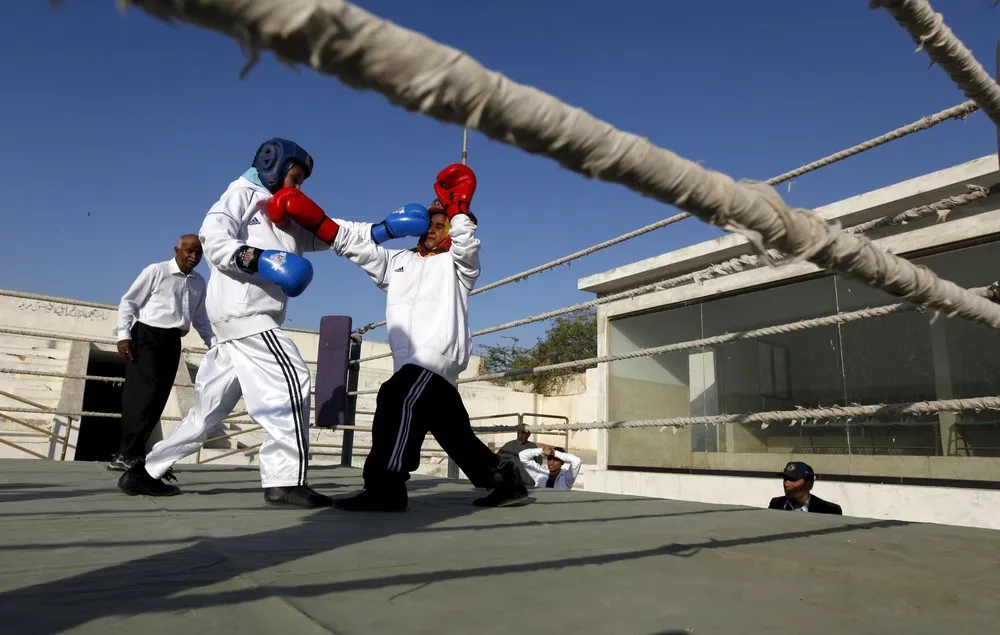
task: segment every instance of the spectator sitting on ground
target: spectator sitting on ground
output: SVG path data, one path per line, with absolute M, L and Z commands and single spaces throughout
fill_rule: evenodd
M 540 444 L 540 448 L 524 449 L 518 455 L 523 466 L 532 476 L 536 487 L 540 487 L 555 489 L 571 489 L 579 474 L 583 461 L 575 455 L 565 452 L 563 448 Z M 535 457 L 546 456 L 546 468 L 535 463 Z M 567 469 L 562 468 L 568 463 Z
M 783 478 L 785 496 L 776 497 L 771 500 L 768 508 L 774 510 L 796 511 L 827 514 L 842 515 L 842 509 L 839 505 L 826 501 L 810 493 L 815 481 L 815 475 L 812 467 L 803 462 L 789 462 L 783 471 L 777 474 Z
M 519 466 L 522 479 L 526 487 L 535 487 L 535 477 L 527 471 L 520 460 L 520 452 L 527 449 L 534 449 L 537 447 L 535 443 L 529 441 L 530 433 L 525 425 L 519 423 L 517 433 L 517 438 L 506 443 L 496 452 L 497 456 L 503 460 L 508 460 L 513 462 Z M 540 458 L 534 463 L 540 465 Z

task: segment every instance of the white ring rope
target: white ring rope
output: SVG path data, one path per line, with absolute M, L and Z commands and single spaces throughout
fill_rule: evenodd
M 660 281 L 651 283 L 584 302 L 475 331 L 471 335 L 475 337 L 549 319 L 593 307 L 667 289 L 689 282 L 699 283 L 705 280 L 743 271 L 760 265 L 759 257 L 752 254 L 745 254 L 710 266 L 703 269 Z M 878 218 L 855 225 L 844 230 L 849 233 L 867 232 L 877 228 L 906 223 L 936 213 L 941 221 L 945 220 L 950 212 L 957 208 L 985 198 L 990 195 L 990 189 L 976 185 L 966 185 L 969 190 L 967 194 L 947 197 L 938 201 L 906 210 L 896 215 Z M 392 353 L 383 353 L 359 359 L 351 365 L 382 358 L 390 357 Z M 767 253 L 774 260 L 778 260 L 783 256 L 778 252 L 772 250 Z
M 0 405 L 0 413 L 14 413 L 56 416 L 62 416 L 72 418 L 92 417 L 116 419 L 123 418 L 121 413 L 78 410 L 68 410 L 52 408 L 29 408 L 21 406 L 8 406 Z M 262 426 L 252 419 L 236 418 L 247 414 L 247 412 L 233 413 L 229 418 L 223 419 L 224 423 Z M 321 427 L 315 426 L 312 420 L 309 427 L 325 430 L 342 429 L 348 429 L 366 431 L 371 431 L 371 426 L 355 426 L 338 425 L 327 427 Z M 181 421 L 184 417 L 170 416 L 160 416 L 159 421 Z M 239 434 L 251 431 L 243 430 Z
M 46 339 L 58 339 L 68 341 L 75 341 L 96 344 L 100 344 L 117 345 L 117 340 L 112 338 L 105 338 L 94 336 L 86 336 L 67 334 L 57 334 L 38 330 L 0 327 L 0 334 L 25 336 Z M 180 352 L 206 353 L 209 349 L 202 347 L 182 347 Z M 76 304 L 75 300 L 64 300 L 70 304 Z M 14 295 L 5 292 L 0 295 Z
M 979 108 L 974 101 L 967 101 L 960 104 L 933 114 L 884 134 L 828 156 L 767 180 L 766 184 L 775 185 L 815 170 L 832 164 L 911 134 L 928 129 L 951 119 L 965 119 Z
M 909 34 L 918 45 L 918 50 L 925 50 L 929 57 L 946 71 L 959 88 L 983 110 L 996 125 L 1000 127 L 1000 86 L 944 22 L 942 15 L 936 12 L 927 0 L 872 0 L 869 5 L 872 9 L 885 8 Z
M 837 419 L 893 415 L 928 415 L 945 412 L 1000 410 L 1000 396 L 887 404 L 836 406 L 779 411 L 665 418 L 661 419 L 608 421 L 564 424 L 539 424 L 526 426 L 531 432 L 570 432 L 603 429 L 667 428 L 680 428 L 695 425 L 789 422 L 792 426 L 799 422 L 824 419 Z M 476 428 L 476 432 L 513 431 L 515 427 L 485 426 Z
M 125 382 L 125 377 L 117 376 L 104 376 L 84 374 L 78 374 L 55 371 L 46 371 L 26 368 L 22 369 L 11 367 L 0 367 L 0 374 L 20 375 L 53 378 L 58 378 L 70 380 L 97 381 L 120 384 Z M 172 383 L 171 387 L 189 388 L 193 388 L 194 384 L 188 384 Z M 52 339 L 57 339 L 63 336 L 57 334 L 53 334 Z M 312 387 L 311 395 L 315 395 L 315 387 Z M 307 362 L 307 366 L 316 364 Z
M 753 339 L 825 326 L 843 324 L 904 311 L 919 310 L 918 306 L 904 302 L 834 314 L 820 318 L 812 318 L 750 330 L 724 334 L 656 347 L 644 348 L 628 353 L 615 356 L 597 357 L 525 369 L 512 370 L 459 379 L 459 383 L 464 383 L 522 376 L 539 372 L 568 369 L 628 359 L 652 356 L 669 352 L 698 348 L 743 339 Z M 126 380 L 122 377 L 82 375 L 53 371 L 44 371 L 32 369 L 0 368 L 0 374 L 7 374 L 122 383 Z M 376 394 L 378 389 L 350 392 L 349 396 Z M 994 287 L 974 288 L 975 293 L 986 296 Z M 187 385 L 173 384 L 180 387 L 193 387 Z
M 965 119 L 978 108 L 974 102 L 967 101 L 886 133 L 774 177 L 769 178 L 766 183 L 770 185 L 776 185 L 843 160 L 905 136 L 928 129 L 951 119 Z M 536 274 L 586 256 L 606 248 L 691 217 L 689 213 L 681 213 L 585 249 L 475 289 L 470 295 L 475 295 L 510 283 L 519 281 Z M 384 320 L 360 327 L 354 333 L 362 334 L 386 324 Z
M 946 412 L 1000 410 L 1000 396 L 887 404 L 836 406 L 779 411 L 665 418 L 661 419 L 608 421 L 575 423 L 524 425 L 533 432 L 561 431 L 566 432 L 605 429 L 666 427 L 679 428 L 700 424 L 766 423 L 787 421 L 793 423 L 822 419 L 835 419 L 890 415 L 924 415 Z M 121 418 L 121 414 L 86 411 L 48 409 L 31 409 L 20 407 L 0 407 L 0 412 L 10 412 L 75 417 Z M 476 433 L 506 432 L 519 430 L 519 426 L 473 426 Z M 371 431 L 371 426 L 335 426 L 330 429 L 309 425 L 320 430 L 346 429 Z M 232 423 L 247 423 L 258 425 L 251 420 L 239 420 Z M 177 417 L 160 417 L 164 421 L 177 421 Z
M 680 208 L 713 225 L 745 235 L 762 255 L 771 247 L 789 255 L 792 261 L 804 260 L 863 281 L 873 288 L 993 328 L 1000 328 L 1000 307 L 902 258 L 877 248 L 865 238 L 843 233 L 808 210 L 790 208 L 773 189 L 758 182 L 737 182 L 727 175 L 704 168 L 638 136 L 624 132 L 537 89 L 524 86 L 486 69 L 466 54 L 383 20 L 343 0 L 120 0 L 167 20 L 175 18 L 222 32 L 241 41 L 250 51 L 271 50 L 285 62 L 306 63 L 356 89 L 375 89 L 395 105 L 480 132 L 490 138 L 554 160 L 566 168 L 587 176 L 623 185 L 638 193 Z
M 696 281 L 741 270 L 758 264 L 757 256 L 743 255 L 711 267 L 594 300 L 474 332 L 473 337 L 549 318 L 605 303 L 624 299 L 674 286 L 683 282 Z M 747 339 L 876 317 L 903 310 L 913 310 L 919 308 L 907 302 L 878 307 L 742 332 L 643 350 L 648 351 L 647 355 L 628 354 L 633 357 L 652 355 L 741 339 Z M 970 193 L 951 197 L 904 211 L 896 215 L 882 217 L 847 228 L 845 232 L 862 232 L 881 227 L 909 222 L 931 214 L 937 214 L 940 220 L 945 220 L 949 212 L 956 208 L 987 197 L 990 189 L 976 185 L 967 185 Z M 521 376 L 533 373 L 587 366 L 615 359 L 593 358 L 578 361 L 480 376 L 459 380 L 466 382 Z M 80 375 L 61 372 L 30 369 L 0 368 L 0 374 L 8 374 L 123 383 L 124 377 Z M 0 328 L 0 334 L 28 335 L 34 337 L 114 343 L 111 339 L 92 338 L 20 329 Z M 388 353 L 364 358 L 351 364 L 392 356 Z M 376 394 L 377 390 L 351 392 L 349 395 Z M 973 291 L 981 295 L 987 293 L 987 289 L 980 288 Z M 186 385 L 174 384 L 179 387 L 191 387 Z M 781 254 L 771 254 L 777 258 Z
M 570 254 L 560 258 L 488 284 L 473 290 L 469 296 L 478 294 L 511 283 L 520 281 L 538 273 L 551 269 L 644 234 L 689 218 L 689 214 L 681 213 L 656 222 L 646 226 Z M 355 330 L 354 333 L 364 334 L 375 328 L 385 326 L 386 322 L 383 320 L 366 325 Z
M 787 323 L 702 338 L 671 344 L 639 349 L 626 353 L 537 366 L 525 369 L 514 369 L 458 379 L 458 383 L 465 383 L 519 377 L 544 372 L 568 370 L 629 359 L 642 358 L 678 351 L 694 349 L 741 340 L 755 339 L 826 326 L 843 324 L 905 311 L 924 310 L 920 306 L 907 302 L 903 302 L 883 306 L 833 314 L 819 318 L 810 318 Z M 999 282 L 987 287 L 978 287 L 969 290 L 977 296 L 997 301 Z M 378 389 L 359 391 L 346 393 L 350 395 L 378 394 Z

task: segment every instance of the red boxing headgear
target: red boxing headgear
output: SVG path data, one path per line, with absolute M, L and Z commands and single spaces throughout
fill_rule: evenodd
M 419 238 L 416 250 L 421 256 L 428 256 L 445 253 L 449 252 L 451 245 L 451 238 L 449 234 L 433 248 L 429 249 L 423 246 L 428 234 L 425 234 Z M 438 199 L 434 199 L 427 209 L 430 216 L 437 214 L 445 214 L 444 208 Z M 445 225 L 445 229 L 446 235 L 450 230 L 450 222 L 446 218 Z

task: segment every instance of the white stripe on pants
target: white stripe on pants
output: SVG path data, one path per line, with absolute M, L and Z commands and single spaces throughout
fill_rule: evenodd
M 258 450 L 262 487 L 281 487 L 307 484 L 308 426 L 311 401 L 311 379 L 308 368 L 293 341 L 278 328 L 264 333 L 221 343 L 209 350 L 202 361 L 195 380 L 194 406 L 168 436 L 153 446 L 145 461 L 146 471 L 155 478 L 160 478 L 173 463 L 198 451 L 206 439 L 209 431 L 220 427 L 224 418 L 230 415 L 242 395 L 250 417 L 264 428 L 268 436 Z
M 389 462 L 388 471 L 403 472 L 403 460 L 409 437 L 414 405 L 420 397 L 432 376 L 431 372 L 421 368 L 420 373 L 408 392 L 404 400 L 401 414 L 401 418 L 395 446 Z

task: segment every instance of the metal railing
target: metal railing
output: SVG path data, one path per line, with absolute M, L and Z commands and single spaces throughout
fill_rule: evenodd
M 36 458 L 52 460 L 66 460 L 75 418 L 80 424 L 85 417 L 121 419 L 121 412 L 68 411 L 52 408 L 0 389 L 0 395 L 30 407 L 31 409 L 0 406 L 0 419 L 28 429 L 60 444 L 62 451 L 46 455 L 6 438 L 0 433 L 0 445 L 9 446 Z M 343 467 L 353 465 L 355 450 L 370 450 L 370 446 L 354 446 L 354 431 L 371 431 L 371 425 L 356 425 L 356 416 L 374 416 L 374 411 L 356 410 L 357 398 L 356 394 L 360 372 L 359 363 L 349 363 L 347 380 L 348 402 L 344 425 L 316 427 L 323 430 L 341 431 L 341 443 L 310 443 L 310 455 L 340 455 Z M 195 457 L 196 464 L 210 463 L 238 454 L 252 455 L 260 448 L 261 443 L 236 448 L 228 447 L 221 453 L 208 456 L 202 455 L 209 445 L 263 430 L 263 426 L 248 417 L 248 411 L 238 411 L 227 416 L 222 423 L 249 425 L 205 440 Z M 544 413 L 526 412 L 505 412 L 496 414 L 472 416 L 469 421 L 475 422 L 516 419 L 517 427 L 491 426 L 488 434 L 514 432 L 522 427 L 526 418 L 558 420 L 569 424 L 569 417 Z M 34 369 L 0 368 L 3 374 L 58 378 L 100 382 L 123 383 L 125 377 L 104 377 Z M 13 416 L 10 412 L 21 412 L 58 417 L 50 426 L 62 426 L 62 418 L 66 423 L 66 431 L 61 434 L 21 418 Z M 20 331 L 12 334 L 27 337 L 75 341 L 85 339 L 94 343 L 104 342 L 100 337 L 86 338 L 54 332 Z M 360 359 L 362 336 L 353 333 L 349 362 L 355 362 Z M 432 449 L 422 450 L 421 457 L 447 458 L 444 450 Z M 448 457 L 448 477 L 459 478 L 458 466 Z M 183 417 L 163 416 L 160 421 L 179 421 Z M 192 385 L 173 383 L 173 387 L 194 389 Z M 569 431 L 564 431 L 565 447 L 569 446 Z M 328 453 L 324 450 L 340 450 Z
M 4 413 L 0 411 L 0 418 L 30 429 L 49 438 L 61 441 L 62 445 L 60 460 L 65 460 L 68 448 L 70 436 L 73 428 L 73 418 L 66 417 L 67 428 L 65 434 L 61 436 L 53 431 Z M 30 449 L 0 436 L 0 443 L 41 459 L 48 460 L 54 460 L 53 458 Z M 38 409 L 46 409 L 44 405 L 35 402 L 6 391 L 0 390 L 0 396 L 13 400 Z

